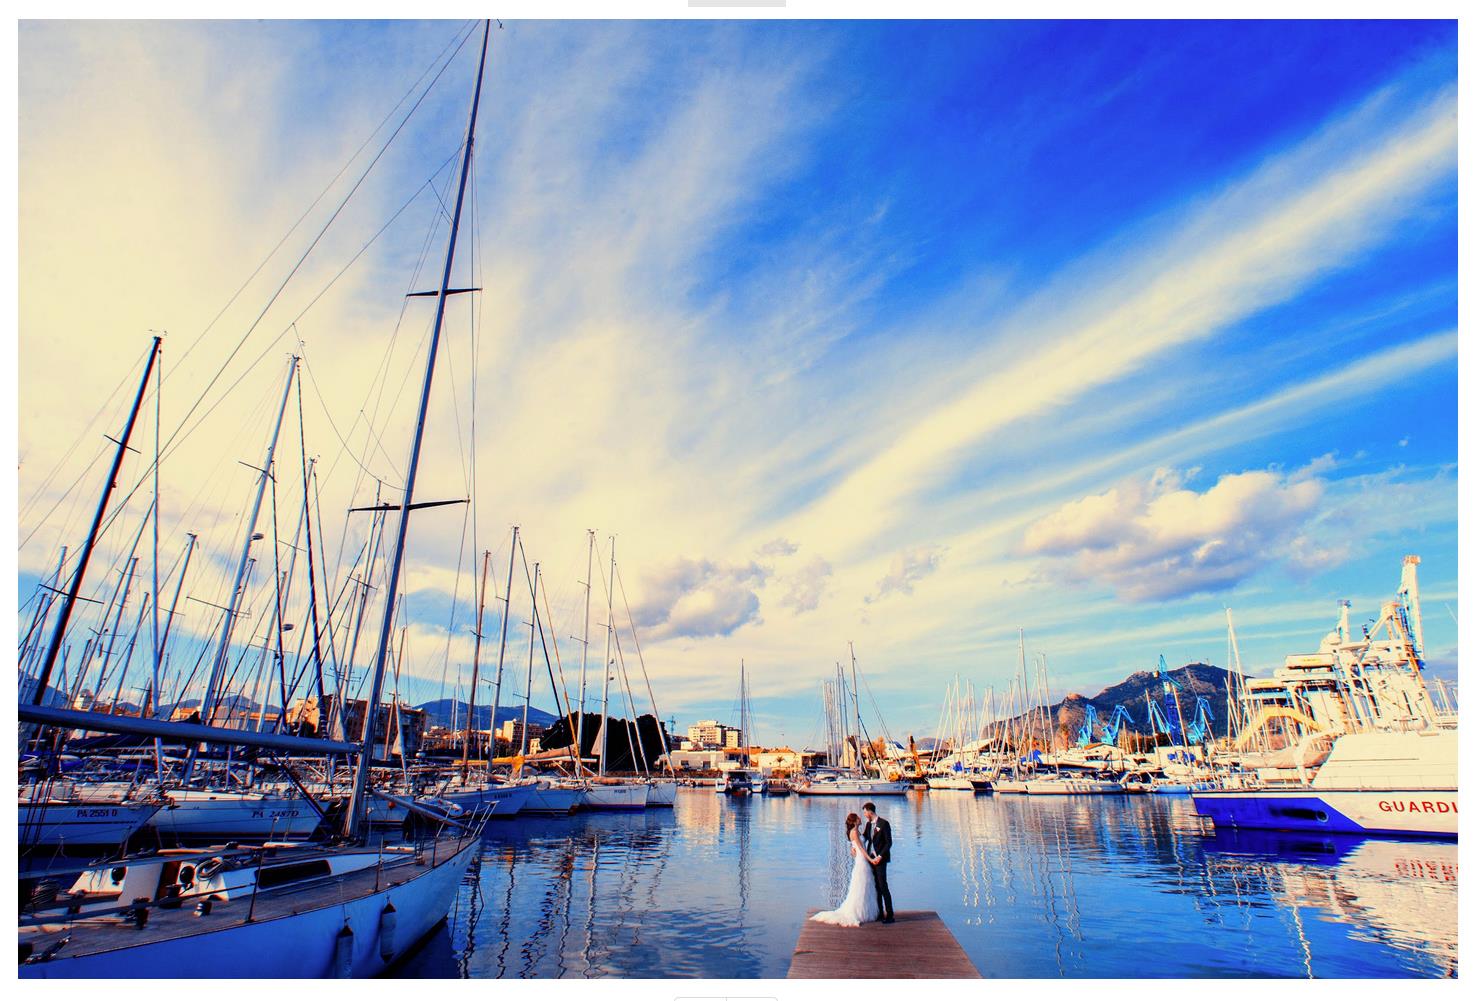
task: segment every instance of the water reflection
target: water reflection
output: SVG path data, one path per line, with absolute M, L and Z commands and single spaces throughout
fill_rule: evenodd
M 1457 913 L 1458 849 L 1456 843 L 1365 839 L 1255 832 L 1219 833 L 1205 841 L 1207 882 L 1212 892 L 1219 884 L 1233 887 L 1238 907 L 1254 906 L 1261 895 L 1243 891 L 1260 889 L 1285 907 L 1298 928 L 1300 943 L 1307 944 L 1300 921 L 1303 913 L 1313 913 L 1318 919 L 1349 924 L 1352 936 L 1420 954 L 1429 959 L 1438 975 L 1455 977 L 1457 969 Z M 1312 950 L 1306 949 L 1307 974 L 1314 975 Z
M 1456 971 L 1456 846 L 1437 843 L 1206 836 L 1187 798 L 977 796 L 933 794 L 879 803 L 896 836 L 890 878 L 898 909 L 937 909 L 983 974 L 1002 977 L 1453 976 Z M 842 833 L 844 816 L 861 804 L 827 798 L 729 799 L 705 790 L 683 790 L 674 811 L 504 822 L 488 829 L 483 857 L 465 884 L 447 925 L 402 972 L 414 976 L 515 977 L 783 977 L 806 910 L 832 906 L 844 896 L 852 862 Z

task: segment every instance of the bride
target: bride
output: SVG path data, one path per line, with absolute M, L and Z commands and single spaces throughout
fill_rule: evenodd
M 810 919 L 824 923 L 851 927 L 877 920 L 878 908 L 869 856 L 860 836 L 860 820 L 857 814 L 851 813 L 845 819 L 845 833 L 854 859 L 848 890 L 844 900 L 835 910 L 818 912 Z

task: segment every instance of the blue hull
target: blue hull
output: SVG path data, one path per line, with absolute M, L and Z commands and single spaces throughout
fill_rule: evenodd
M 1385 826 L 1375 823 L 1362 823 L 1331 804 L 1330 800 L 1339 793 L 1326 798 L 1315 794 L 1290 794 L 1268 791 L 1227 793 L 1212 795 L 1194 794 L 1193 801 L 1197 813 L 1212 820 L 1217 829 L 1247 829 L 1298 832 L 1315 832 L 1334 835 L 1381 835 L 1455 838 L 1454 830 L 1428 829 L 1419 823 Z

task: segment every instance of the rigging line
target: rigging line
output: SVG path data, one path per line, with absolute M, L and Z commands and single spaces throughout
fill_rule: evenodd
M 168 457 L 219 407 L 229 395 L 295 326 L 312 306 L 337 283 L 352 266 L 420 194 L 424 187 L 424 183 L 360 249 L 346 266 L 340 270 L 297 317 L 275 337 L 241 373 L 211 406 L 196 419 L 194 425 L 187 430 L 178 430 L 172 435 L 161 457 Z M 124 496 L 125 504 L 147 480 L 150 470 L 146 469 L 141 479 Z M 100 535 L 107 532 L 117 515 L 111 514 L 100 530 Z
M 48 523 L 57 510 L 68 498 L 72 497 L 75 507 L 76 497 L 74 493 L 84 478 L 87 478 L 109 450 L 107 445 L 99 444 L 97 453 L 77 477 L 58 498 L 17 546 L 17 552 L 21 552 Z M 68 521 L 72 520 L 70 515 Z
M 82 443 L 91 436 L 103 416 L 110 408 L 122 388 L 129 382 L 136 368 L 130 368 L 123 375 L 115 386 L 51 470 L 44 478 L 19 511 L 19 520 L 24 520 L 42 495 Z
M 469 25 L 455 33 L 439 53 L 429 62 L 424 70 L 361 143 L 273 248 L 186 349 L 180 360 L 181 364 L 209 332 L 263 269 L 286 243 L 351 166 L 360 156 L 425 78 L 426 74 L 438 63 L 460 36 L 463 44 L 475 27 L 474 20 Z
M 354 423 L 357 424 L 360 418 L 364 419 L 366 427 L 366 443 L 372 439 L 375 447 L 384 458 L 391 470 L 402 482 L 404 477 L 394 459 L 384 447 L 383 442 L 373 429 L 374 420 L 378 413 L 378 401 L 382 398 L 383 384 L 387 380 L 393 357 L 394 345 L 399 336 L 410 300 L 403 296 L 394 326 L 379 364 L 362 401 Z M 437 230 L 435 225 L 427 227 L 427 233 L 416 266 L 407 286 L 407 292 L 417 284 Z M 434 193 L 435 178 L 452 163 L 462 146 L 458 146 L 457 151 L 447 158 L 417 191 L 413 197 L 401 208 L 402 213 L 428 186 Z M 320 403 L 346 450 L 352 451 L 352 448 L 339 432 L 328 412 L 327 402 L 314 378 L 314 389 Z M 364 416 L 364 408 L 376 391 L 375 386 L 381 386 L 380 395 L 376 399 L 375 416 Z M 363 474 L 384 483 L 382 478 L 364 465 L 355 453 L 355 462 Z M 323 478 L 328 481 L 339 466 L 337 456 Z M 356 477 L 351 494 L 356 495 L 359 488 L 364 483 L 362 475 Z M 305 347 L 305 343 L 299 335 L 299 345 Z M 401 395 L 397 392 L 396 402 Z M 424 344 L 424 334 L 420 344 Z M 339 550 L 342 552 L 342 539 Z M 349 428 L 352 434 L 353 425 Z M 403 394 L 403 381 L 401 390 Z
M 199 408 L 211 390 L 219 380 L 279 296 L 335 220 L 394 140 L 435 84 L 447 66 L 443 66 L 440 72 L 423 93 L 367 168 L 304 253 L 267 305 L 248 329 L 180 421 L 180 425 L 170 436 L 163 451 L 163 457 L 172 454 L 176 447 L 197 430 L 200 425 L 275 347 L 292 328 L 337 282 L 419 196 L 421 192 L 444 168 L 444 162 L 431 176 L 386 222 L 354 255 L 351 259 L 286 327 L 264 347 L 258 355 L 187 430 L 185 425 Z M 449 162 L 458 154 L 454 153 L 445 162 Z M 138 489 L 137 485 L 129 492 L 129 496 Z
M 402 296 L 398 313 L 375 373 L 366 389 L 355 423 L 363 416 L 364 409 L 375 395 L 375 387 L 388 377 L 388 373 L 393 356 L 395 343 L 399 336 L 409 304 L 409 298 Z M 411 291 L 420 283 L 420 276 L 425 266 L 437 227 L 433 224 L 426 227 L 426 235 L 412 273 L 407 280 L 406 293 Z M 347 543 L 348 519 L 341 522 L 341 530 L 334 562 L 334 574 L 342 569 L 342 562 Z M 379 480 L 374 474 L 361 468 L 356 474 L 350 490 L 350 497 L 357 497 L 366 477 Z M 338 468 L 340 456 L 336 456 L 322 479 L 330 481 Z M 392 470 L 399 472 L 392 458 L 387 457 Z M 438 169 L 443 169 L 452 161 L 449 157 Z M 372 429 L 366 428 L 366 443 Z M 367 423 L 372 424 L 372 419 L 365 418 Z
M 460 51 L 470 33 L 467 34 L 397 125 L 303 252 L 274 292 L 210 379 L 180 421 L 181 428 L 197 410 L 278 299 L 377 165 Z M 175 436 L 182 432 L 176 431 L 169 441 L 172 445 Z
M 454 581 L 450 613 L 446 630 L 446 641 L 438 697 L 444 698 L 446 679 L 448 672 L 452 641 L 455 630 L 456 615 L 459 605 L 460 590 L 467 545 L 467 531 L 471 505 L 467 505 L 464 514 L 458 546 L 458 558 Z
M 359 414 L 366 419 L 366 444 L 371 440 L 393 472 L 403 481 L 398 465 L 374 432 L 392 365 L 396 343 L 399 339 L 410 303 L 409 293 L 419 285 L 439 227 L 434 215 L 426 227 L 425 236 L 414 268 L 408 277 L 395 322 L 380 361 L 359 406 Z M 462 148 L 459 144 L 457 150 L 445 160 L 428 179 L 422 190 L 428 187 L 435 194 L 435 180 L 453 161 Z M 362 477 L 357 477 L 354 486 L 354 495 L 363 483 Z M 373 399 L 372 412 L 364 416 L 365 408 L 369 405 Z M 452 175 L 448 172 L 445 184 L 450 185 Z M 329 475 L 338 468 L 336 462 Z
M 278 335 L 265 345 L 260 353 L 252 360 L 209 408 L 195 422 L 188 431 L 177 431 L 174 436 L 192 434 L 199 426 L 275 347 L 289 333 L 294 331 L 296 326 L 379 239 L 432 182 L 434 178 L 457 153 L 453 153 L 434 174 L 415 191 L 355 253 L 349 260 L 312 298 Z M 181 419 L 181 427 L 193 413 L 195 407 Z M 173 449 L 166 448 L 166 453 Z
M 366 476 L 377 480 L 381 478 L 361 460 L 333 419 L 325 398 L 317 381 L 307 357 L 305 342 L 299 337 L 298 344 L 299 354 L 302 359 L 316 400 L 335 436 L 343 447 L 343 451 Z M 363 416 L 361 410 L 350 427 L 350 434 Z M 329 476 L 334 471 L 330 465 Z

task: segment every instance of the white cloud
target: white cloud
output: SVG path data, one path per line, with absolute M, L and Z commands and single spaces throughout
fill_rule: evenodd
M 1446 93 L 1399 124 L 1349 150 L 1350 124 L 1344 121 L 1269 164 L 1235 188 L 1196 207 L 1169 238 L 1131 251 L 1117 246 L 1109 279 L 1085 292 L 1083 275 L 1064 275 L 981 353 L 975 379 L 902 429 L 887 427 L 875 455 L 849 472 L 832 490 L 787 524 L 786 533 L 833 551 L 851 552 L 905 517 L 927 488 L 955 468 L 967 451 L 1019 419 L 1064 408 L 1090 390 L 1130 375 L 1169 350 L 1210 337 L 1224 328 L 1286 298 L 1366 252 L 1401 218 L 1410 204 L 1453 169 L 1456 132 L 1454 96 Z
M 1061 577 L 1108 586 L 1124 599 L 1135 601 L 1166 599 L 1226 589 L 1278 559 L 1301 565 L 1330 564 L 1341 556 L 1336 550 L 1318 545 L 1299 532 L 1316 512 L 1325 492 L 1325 481 L 1301 471 L 1288 475 L 1266 470 L 1224 475 L 1204 493 L 1186 487 L 1184 474 L 1162 469 L 1147 478 L 1125 481 L 1102 493 L 1071 502 L 1030 526 L 1020 544 L 1023 553 L 1052 558 Z
M 937 570 L 946 548 L 936 544 L 909 548 L 894 555 L 889 566 L 888 572 L 878 581 L 875 591 L 864 599 L 869 604 L 895 593 L 913 594 L 914 585 Z
M 782 604 L 798 613 L 816 610 L 826 591 L 828 582 L 833 572 L 831 564 L 820 556 L 815 556 L 787 578 L 789 586 L 787 593 L 781 600 Z
M 757 621 L 760 607 L 757 591 L 769 577 L 768 571 L 757 564 L 727 564 L 705 559 L 683 558 L 650 572 L 642 577 L 642 598 L 632 610 L 637 626 L 654 641 L 675 637 L 694 638 L 729 635 L 742 626 Z
M 758 547 L 755 554 L 761 557 L 780 557 L 792 555 L 798 551 L 798 546 L 785 538 L 776 538 Z

